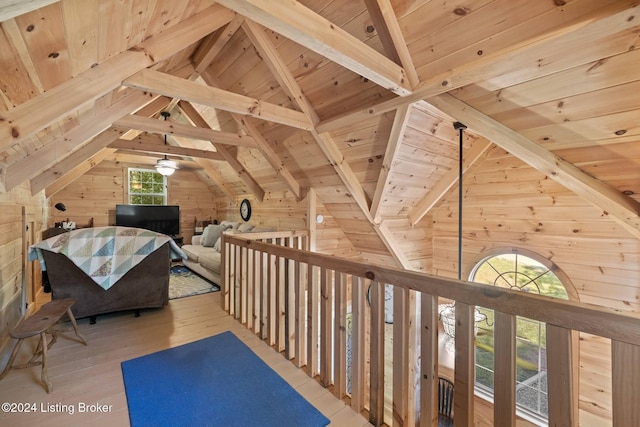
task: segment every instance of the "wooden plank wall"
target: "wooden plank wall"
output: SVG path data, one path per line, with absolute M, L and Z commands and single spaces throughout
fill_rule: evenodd
M 148 165 L 104 161 L 51 198 L 51 207 L 58 202 L 64 203 L 67 209 L 64 213 L 57 214 L 55 209 L 51 208 L 52 219 L 48 220 L 50 224 L 68 218 L 80 226 L 88 223 L 89 219 L 93 217 L 95 226 L 105 226 L 115 224 L 115 208 L 116 204 L 126 203 L 126 175 L 128 167 L 152 168 Z M 218 216 L 215 203 L 215 196 L 193 171 L 179 170 L 168 178 L 168 203 L 180 206 L 181 221 L 180 229 L 185 242 L 189 242 L 194 231 L 194 218 L 203 219 L 215 218 Z
M 24 216 L 38 228 L 41 227 L 45 201 L 43 192 L 33 198 L 26 183 L 7 193 L 0 193 L 0 362 L 7 356 L 7 345 L 10 341 L 9 331 L 18 322 L 22 315 L 22 298 L 24 253 L 23 230 L 23 208 Z M 31 286 L 31 283 L 24 283 L 25 286 Z M 38 276 L 32 280 L 39 280 Z
M 489 154 L 488 159 L 466 180 L 472 180 L 474 185 L 464 189 L 463 210 L 463 278 L 487 250 L 498 247 L 527 249 L 553 261 L 570 278 L 580 301 L 626 310 L 639 311 L 640 243 L 598 210 L 551 180 L 496 147 Z M 605 339 L 582 334 L 580 338 L 580 413 L 581 425 L 591 426 L 611 425 L 611 413 L 610 342 Z M 439 276 L 457 277 L 457 228 L 458 206 L 457 187 L 452 190 L 446 202 L 434 211 L 433 270 Z

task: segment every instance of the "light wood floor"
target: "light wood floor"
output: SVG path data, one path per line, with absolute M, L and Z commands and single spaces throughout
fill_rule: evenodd
M 53 385 L 53 393 L 47 394 L 40 382 L 40 366 L 10 371 L 0 383 L 0 403 L 35 404 L 36 411 L 32 413 L 8 413 L 0 411 L 0 425 L 25 426 L 129 426 L 129 420 L 126 399 L 120 365 L 122 361 L 187 343 L 230 330 L 329 419 L 332 426 L 359 426 L 370 425 L 364 417 L 356 413 L 244 327 L 220 309 L 220 292 L 169 301 L 169 306 L 161 309 L 143 310 L 141 316 L 136 318 L 130 312 L 99 316 L 96 325 L 90 325 L 88 319 L 78 320 L 80 330 L 89 344 L 85 346 L 62 336 L 49 352 L 49 377 Z M 110 413 L 77 413 L 81 403 L 111 405 Z M 28 359 L 36 344 L 36 339 L 25 342 L 17 361 Z M 66 405 L 75 409 L 74 414 L 55 412 L 55 405 Z M 41 404 L 52 409 L 43 413 Z M 73 337 L 72 329 L 66 336 Z

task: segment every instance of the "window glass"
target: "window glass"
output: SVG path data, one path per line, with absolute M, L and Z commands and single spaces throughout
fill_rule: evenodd
M 548 412 L 547 397 L 546 334 L 545 324 L 518 316 L 516 327 L 516 400 L 519 410 L 539 419 L 547 419 Z M 568 299 L 567 291 L 560 279 L 552 270 L 548 262 L 514 252 L 492 255 L 478 263 L 470 276 L 471 281 L 564 299 Z M 494 315 L 493 310 L 477 307 L 487 318 L 487 322 L 481 322 L 478 326 L 478 333 L 476 339 L 476 386 L 482 393 L 493 394 L 494 372 Z
M 128 200 L 129 204 L 140 205 L 166 205 L 166 177 L 154 170 L 141 169 L 135 168 L 129 168 L 128 173 Z

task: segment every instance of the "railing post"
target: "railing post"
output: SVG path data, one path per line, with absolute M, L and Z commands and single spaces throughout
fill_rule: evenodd
M 307 356 L 305 349 L 306 349 L 306 325 L 305 321 L 306 317 L 306 311 L 305 307 L 306 301 L 306 292 L 308 280 L 308 277 L 306 273 L 306 264 L 302 265 L 299 261 L 295 261 L 294 266 L 295 287 L 296 291 L 295 296 L 295 321 L 296 347 L 295 352 L 296 366 L 300 368 L 306 364 Z
M 515 426 L 516 414 L 516 390 L 515 386 L 516 382 L 516 316 L 495 311 L 494 320 L 494 420 L 494 426 L 507 427 Z
M 612 340 L 612 371 L 613 427 L 636 426 L 640 425 L 640 346 Z
M 454 416 L 456 427 L 464 426 L 472 427 L 474 420 L 474 397 L 475 375 L 475 351 L 474 332 L 475 306 L 457 302 L 455 303 L 455 371 Z

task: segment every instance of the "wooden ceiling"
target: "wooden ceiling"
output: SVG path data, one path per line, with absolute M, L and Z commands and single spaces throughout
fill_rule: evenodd
M 361 251 L 407 264 L 392 246 L 390 231 L 399 225 L 415 226 L 458 181 L 458 134 L 451 124 L 457 120 L 469 127 L 464 136 L 464 169 L 472 168 L 490 149 L 502 148 L 588 201 L 639 238 L 640 148 L 640 54 L 638 49 L 640 21 L 635 1 L 567 0 L 483 0 L 446 2 L 429 0 L 337 0 L 333 1 L 201 0 L 64 0 L 0 1 L 0 190 L 8 191 L 29 180 L 33 194 L 43 190 L 50 196 L 103 160 L 134 151 L 144 153 L 151 164 L 164 153 L 202 170 L 217 194 L 233 199 L 250 193 L 260 201 L 267 192 L 285 192 L 300 200 L 312 186 L 327 209 L 340 220 L 347 233 L 378 236 L 376 241 L 350 236 Z M 173 115 L 164 123 L 158 113 L 167 110 Z M 170 145 L 164 146 L 161 135 L 169 135 Z

